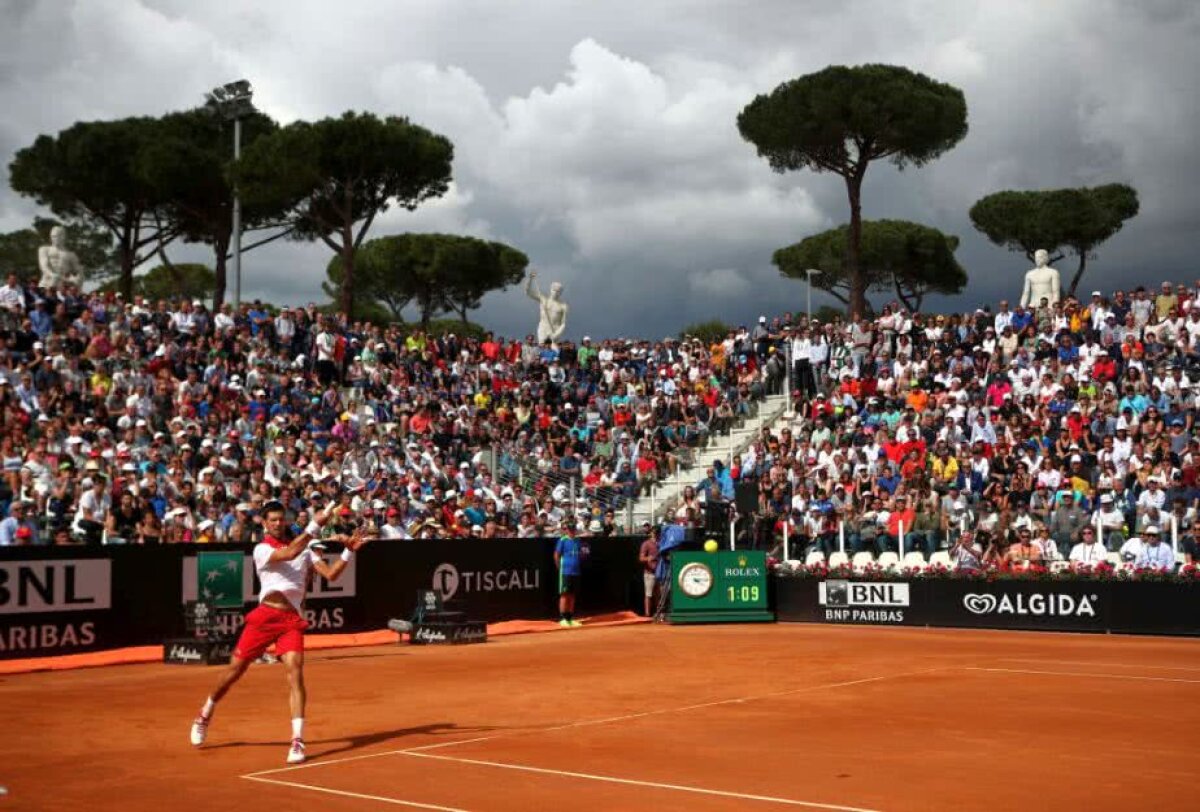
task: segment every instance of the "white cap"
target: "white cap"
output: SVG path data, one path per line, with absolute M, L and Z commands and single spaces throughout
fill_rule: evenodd
M 1160 529 L 1155 525 L 1148 525 L 1143 531 L 1143 535 L 1148 534 L 1157 535 L 1160 533 Z
M 1111 494 L 1103 494 L 1100 498 L 1100 502 L 1103 504 L 1109 504 L 1113 502 L 1113 498 Z

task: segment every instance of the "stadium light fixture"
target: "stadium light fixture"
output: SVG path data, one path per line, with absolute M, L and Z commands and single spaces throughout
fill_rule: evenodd
M 255 111 L 252 100 L 253 93 L 250 83 L 243 79 L 222 85 L 205 94 L 206 106 L 214 113 L 234 123 L 234 160 L 240 159 L 241 119 Z M 241 212 L 240 199 L 235 188 L 233 203 L 233 251 L 235 284 L 234 299 L 235 309 L 241 306 Z

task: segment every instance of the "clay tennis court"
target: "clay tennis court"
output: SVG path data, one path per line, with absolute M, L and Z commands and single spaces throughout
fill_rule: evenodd
M 466 648 L 385 646 L 316 652 L 309 655 L 308 764 L 287 769 L 283 762 L 289 737 L 283 667 L 255 665 L 217 711 L 207 746 L 195 751 L 186 741 L 190 721 L 214 679 L 217 667 L 137 665 L 6 676 L 0 682 L 0 810 L 406 809 L 461 810 L 831 810 L 1196 809 L 1192 767 L 1200 753 L 1200 641 L 1184 639 L 794 625 L 682 627 L 639 625 L 508 637 Z

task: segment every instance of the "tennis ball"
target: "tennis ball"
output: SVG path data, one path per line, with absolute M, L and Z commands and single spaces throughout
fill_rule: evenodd
M 706 552 L 713 553 L 717 551 L 719 546 L 716 540 L 710 539 L 704 543 L 704 549 Z

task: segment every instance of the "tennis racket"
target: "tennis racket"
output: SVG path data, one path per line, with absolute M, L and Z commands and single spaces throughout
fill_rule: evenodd
M 342 488 L 349 492 L 353 492 L 364 489 L 368 482 L 375 478 L 380 466 L 379 457 L 375 452 L 367 449 L 355 449 L 345 454 L 342 463 L 340 474 L 340 481 Z

